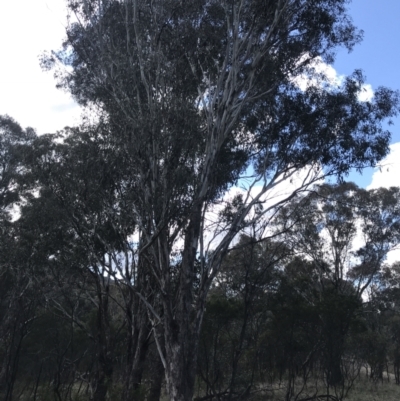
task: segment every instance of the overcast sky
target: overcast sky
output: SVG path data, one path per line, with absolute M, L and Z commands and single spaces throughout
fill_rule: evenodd
M 1 52 L 0 75 L 0 114 L 8 114 L 14 118 L 23 126 L 32 126 L 41 134 L 55 131 L 78 121 L 80 110 L 68 95 L 56 89 L 52 74 L 42 72 L 39 65 L 38 57 L 44 50 L 59 49 L 64 33 L 66 11 L 63 0 L 0 0 L 0 48 Z M 399 56 L 396 46 L 400 38 L 400 0 L 353 0 L 350 6 L 350 13 L 356 26 L 364 30 L 364 40 L 350 55 L 345 51 L 339 51 L 334 67 L 338 76 L 351 74 L 356 68 L 361 68 L 367 76 L 367 81 L 374 90 L 381 85 L 400 90 L 398 67 Z M 400 185 L 400 118 L 391 129 L 393 134 L 391 152 L 387 159 L 382 162 L 383 167 L 379 170 L 369 169 L 361 176 L 353 172 L 349 178 L 355 181 L 359 186 L 370 187 Z
M 65 18 L 66 12 L 63 0 L 0 0 L 0 48 L 1 52 L 0 75 L 0 114 L 7 114 L 14 118 L 23 126 L 32 126 L 40 134 L 53 132 L 75 122 L 80 114 L 80 110 L 67 94 L 55 88 L 55 82 L 51 73 L 43 73 L 39 65 L 39 56 L 43 51 L 60 48 L 65 29 Z

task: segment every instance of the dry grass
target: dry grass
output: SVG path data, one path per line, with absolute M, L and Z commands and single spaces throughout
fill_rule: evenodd
M 389 383 L 386 379 L 382 382 L 373 383 L 369 379 L 363 376 L 356 381 L 354 388 L 350 391 L 349 396 L 345 399 L 348 401 L 400 401 L 400 386 L 395 384 L 394 379 L 391 379 Z
M 390 375 L 388 382 L 387 377 L 382 381 L 374 382 L 364 375 L 361 375 L 355 382 L 353 387 L 348 394 L 344 401 L 400 401 L 400 385 L 395 385 L 394 375 Z M 274 401 L 280 401 L 284 400 L 283 394 L 275 393 L 275 397 L 271 399 Z M 302 399 L 301 395 L 298 399 Z
M 347 396 L 342 401 L 400 401 L 400 385 L 395 385 L 395 379 L 393 374 L 389 374 L 389 378 L 385 373 L 383 381 L 374 382 L 368 378 L 364 368 L 362 373 L 355 381 Z M 269 386 L 268 390 L 260 393 L 254 397 L 253 401 L 285 401 L 286 387 L 282 382 L 282 386 Z M 298 400 L 306 399 L 317 393 L 320 394 L 326 394 L 322 384 L 319 380 L 314 381 L 310 379 L 306 388 L 303 388 L 303 392 L 298 396 Z M 296 384 L 296 390 L 300 392 L 301 386 L 301 379 Z M 326 398 L 316 398 L 315 401 L 326 400 Z M 335 392 L 331 389 L 330 394 L 335 394 Z
M 389 381 L 386 375 L 383 381 L 374 382 L 366 377 L 365 370 L 355 382 L 353 387 L 344 401 L 400 401 L 400 385 L 395 385 L 394 374 L 389 374 Z M 271 386 L 265 391 L 261 391 L 252 398 L 255 401 L 282 401 L 285 399 L 286 387 L 282 382 L 282 386 L 277 385 Z M 89 397 L 83 389 L 79 389 L 74 385 L 72 400 L 77 401 L 88 401 Z M 38 394 L 41 401 L 54 400 L 54 393 L 47 387 L 43 389 L 39 388 Z M 316 386 L 318 386 L 320 394 L 324 393 L 322 389 L 317 383 L 312 383 L 311 379 L 308 388 L 298 399 L 300 400 L 315 393 Z M 112 401 L 116 401 L 121 398 L 118 389 L 113 389 L 107 400 Z M 164 390 L 160 401 L 168 401 L 169 399 Z M 28 398 L 22 396 L 19 400 L 28 401 Z M 295 385 L 299 390 L 300 381 Z M 139 397 L 138 399 L 145 400 L 145 397 Z

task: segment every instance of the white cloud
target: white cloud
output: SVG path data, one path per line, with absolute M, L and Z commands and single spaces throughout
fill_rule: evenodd
M 311 70 L 309 75 L 305 73 L 293 78 L 293 82 L 303 91 L 304 91 L 311 86 L 315 86 L 324 87 L 330 89 L 336 89 L 341 87 L 346 79 L 345 75 L 338 74 L 338 73 L 333 66 L 326 63 L 319 57 L 318 57 L 312 61 L 309 66 Z M 364 84 L 361 88 L 358 97 L 358 101 L 364 102 L 372 100 L 374 93 L 372 86 L 369 84 Z M 306 56 L 303 56 L 299 62 L 300 63 L 305 61 Z
M 399 176 L 400 178 L 400 141 L 391 145 L 389 154 L 380 162 L 378 166 L 373 173 L 371 183 L 367 187 L 367 189 L 375 189 L 381 187 L 389 188 L 395 185 L 400 185 Z
M 371 101 L 374 95 L 374 92 L 372 86 L 369 84 L 364 84 L 362 86 L 358 96 L 358 100 L 362 102 L 364 102 Z
M 80 109 L 67 94 L 55 88 L 55 82 L 51 73 L 43 73 L 39 65 L 39 56 L 46 50 L 59 49 L 65 35 L 66 15 L 65 2 L 61 0 L 21 0 L 17 1 L 5 1 L 0 3 L 0 47 L 2 51 L 2 61 L 0 65 L 0 114 L 8 114 L 19 122 L 23 127 L 30 126 L 37 129 L 38 134 L 53 132 L 66 126 L 79 122 Z
M 387 258 L 386 262 L 390 265 L 391 265 L 396 262 L 399 262 L 400 260 L 400 249 L 395 249 L 387 253 Z
M 313 86 L 327 86 L 331 88 L 337 88 L 341 86 L 346 76 L 338 74 L 334 67 L 326 63 L 319 57 L 317 57 L 311 62 L 309 66 L 311 75 L 317 74 L 317 77 L 313 76 L 311 77 L 305 73 L 297 76 L 293 78 L 293 82 L 304 92 L 308 87 Z M 303 56 L 299 61 L 299 64 L 306 60 L 307 56 Z

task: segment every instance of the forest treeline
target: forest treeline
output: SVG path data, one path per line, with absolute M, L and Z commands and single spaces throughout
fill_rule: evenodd
M 122 247 L 127 244 L 119 238 L 122 229 L 129 229 L 129 202 L 115 209 L 121 187 L 129 184 L 116 180 L 100 155 L 98 145 L 80 132 L 72 132 L 62 141 L 52 136 L 37 137 L 32 129 L 24 130 L 10 117 L 1 117 L 1 189 L 0 392 L 2 400 L 113 400 L 118 399 L 159 401 L 165 385 L 163 362 L 157 349 L 165 347 L 164 338 L 156 337 L 154 316 L 163 313 L 155 292 L 148 293 L 155 310 L 149 311 L 150 298 L 142 299 L 135 292 L 139 286 L 152 286 L 151 266 L 142 266 L 128 284 L 125 269 L 135 264 L 135 255 Z M 279 386 L 285 389 L 285 400 L 310 399 L 323 395 L 339 400 L 346 396 L 364 367 L 372 380 L 382 380 L 384 371 L 394 372 L 396 383 L 400 385 L 400 264 L 385 265 L 386 256 L 400 241 L 400 188 L 364 190 L 351 183 L 317 185 L 280 208 L 269 222 L 269 235 L 263 239 L 257 234 L 259 227 L 255 224 L 238 237 L 227 254 L 207 298 L 200 338 L 196 373 L 195 396 L 197 400 L 261 400 Z M 170 269 L 179 272 L 181 260 L 177 257 Z M 229 218 L 231 210 L 223 209 L 220 219 Z
M 57 133 L 38 136 L 32 128 L 23 129 L 9 116 L 0 116 L 0 393 L 3 400 L 159 400 L 163 388 L 170 401 L 255 399 L 269 396 L 270 386 L 284 385 L 286 400 L 342 399 L 364 363 L 372 378 L 380 378 L 388 363 L 398 379 L 397 316 L 398 266 L 385 266 L 386 254 L 399 244 L 399 188 L 366 191 L 343 181 L 351 170 L 377 166 L 389 152 L 391 119 L 399 113 L 400 93 L 380 86 L 369 100 L 361 96 L 367 81 L 360 69 L 339 81 L 332 79 L 330 66 L 340 48 L 350 52 L 362 39 L 362 31 L 355 27 L 347 12 L 348 0 L 66 0 L 66 36 L 60 48 L 41 55 L 41 67 L 53 72 L 58 88 L 67 91 L 82 108 L 82 121 Z

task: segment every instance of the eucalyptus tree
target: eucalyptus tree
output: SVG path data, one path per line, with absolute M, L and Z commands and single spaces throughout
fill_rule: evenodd
M 129 399 L 140 383 L 143 371 L 146 348 L 150 335 L 150 328 L 146 311 L 138 298 L 133 296 L 132 289 L 137 290 L 146 285 L 146 268 L 137 273 L 136 253 L 127 237 L 133 232 L 136 222 L 130 211 L 135 194 L 132 190 L 132 177 L 127 174 L 123 156 L 106 132 L 107 128 L 99 123 L 94 129 L 83 125 L 79 128 L 69 128 L 55 137 L 51 135 L 39 137 L 31 145 L 25 159 L 25 165 L 35 179 L 30 182 L 40 186 L 38 196 L 32 199 L 23 207 L 20 223 L 26 226 L 26 231 L 38 232 L 37 246 L 46 259 L 46 270 L 53 289 L 45 293 L 49 304 L 83 331 L 93 343 L 95 351 L 94 366 L 90 373 L 91 389 L 94 401 L 104 400 L 112 384 L 115 361 L 114 352 L 117 340 L 123 338 L 126 349 L 124 356 L 125 398 Z M 83 318 L 86 312 L 80 306 L 85 302 L 91 304 L 96 314 L 96 321 L 94 325 Z
M 18 236 L 18 230 L 13 222 L 17 211 L 15 206 L 24 199 L 24 185 L 19 181 L 18 176 L 23 166 L 23 150 L 25 145 L 29 145 L 37 135 L 32 128 L 23 129 L 15 120 L 8 116 L 0 116 L 0 367 L 0 391 L 5 400 L 11 400 L 17 373 L 22 343 L 29 332 L 30 327 L 34 319 L 38 298 L 35 293 L 35 284 L 32 278 L 33 269 L 26 247 L 21 246 Z
M 146 304 L 165 371 L 167 387 L 171 400 L 189 400 L 193 396 L 199 335 L 208 291 L 233 240 L 242 229 L 326 175 L 345 174 L 350 169 L 373 165 L 387 153 L 390 134 L 382 128 L 381 122 L 397 112 L 397 93 L 384 88 L 378 89 L 372 101 L 362 103 L 357 99 L 365 79 L 358 70 L 340 86 L 330 85 L 318 64 L 333 61 L 336 47 L 343 46 L 349 50 L 362 38 L 346 13 L 346 1 L 314 0 L 232 0 L 220 1 L 191 0 L 187 2 L 130 0 L 69 0 L 68 5 L 71 16 L 63 49 L 43 58 L 43 67 L 56 69 L 59 85 L 69 91 L 80 104 L 92 107 L 108 125 L 110 134 L 131 177 L 132 192 L 131 213 L 136 224 L 134 231 L 137 256 L 153 277 L 151 288 L 132 291 Z M 227 191 L 247 176 L 243 196 L 235 197 L 228 217 L 209 225 L 209 214 L 227 200 Z M 302 170 L 304 174 L 299 185 L 279 199 L 271 196 L 280 183 L 291 181 Z M 214 227 L 218 240 L 213 245 L 206 241 Z M 268 197 L 274 198 L 263 210 L 258 205 Z
M 307 288 L 293 287 L 305 300 L 317 309 L 325 339 L 324 354 L 327 379 L 329 385 L 341 387 L 344 379 L 342 359 L 349 330 L 356 313 L 361 312 L 362 295 L 379 275 L 389 251 L 395 248 L 400 243 L 400 188 L 382 188 L 368 191 L 358 188 L 354 183 L 343 183 L 334 185 L 326 184 L 320 186 L 306 196 L 299 197 L 281 210 L 276 220 L 277 232 L 283 232 L 282 239 L 297 256 L 309 261 L 313 267 L 312 276 Z

